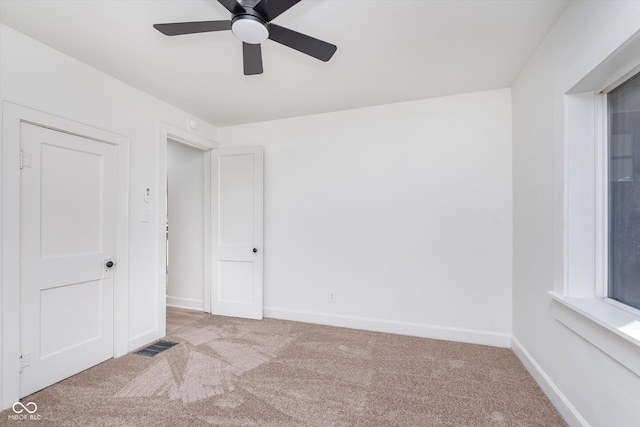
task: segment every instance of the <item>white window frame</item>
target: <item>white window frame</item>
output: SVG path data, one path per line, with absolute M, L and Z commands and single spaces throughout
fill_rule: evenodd
M 553 314 L 557 320 L 632 371 L 640 377 L 640 311 L 608 297 L 608 128 L 607 93 L 640 71 L 638 56 L 640 49 L 640 34 L 630 39 L 566 92 L 563 100 L 564 122 L 563 161 L 564 172 L 562 176 L 563 204 L 562 224 L 556 224 L 556 229 L 564 231 L 562 243 L 563 262 L 561 279 L 549 293 L 556 303 L 552 305 Z
M 595 263 L 594 267 L 595 279 L 595 292 L 594 296 L 605 301 L 609 300 L 608 295 L 609 260 L 609 191 L 608 178 L 609 174 L 608 161 L 608 141 L 609 137 L 608 130 L 608 101 L 606 93 L 602 92 L 594 95 L 594 157 L 595 161 L 594 168 L 595 224 Z

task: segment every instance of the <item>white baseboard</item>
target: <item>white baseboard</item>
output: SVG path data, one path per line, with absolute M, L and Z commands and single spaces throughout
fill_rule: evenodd
M 461 342 L 509 348 L 511 345 L 511 335 L 509 334 L 448 327 L 363 317 L 340 315 L 327 313 L 292 310 L 273 307 L 264 307 L 264 317 L 303 322 L 380 332 L 391 333 L 435 339 Z
M 555 384 L 517 339 L 512 336 L 512 343 L 511 347 L 513 351 L 558 411 L 568 424 L 572 427 L 589 427 L 588 423 Z
M 128 342 L 128 351 L 130 352 L 136 350 L 149 344 L 153 342 L 158 339 L 158 331 L 155 329 L 153 329 L 142 333 L 130 338 Z
M 166 305 L 172 307 L 188 309 L 202 311 L 204 311 L 204 302 L 202 299 L 198 300 L 178 297 L 167 296 Z

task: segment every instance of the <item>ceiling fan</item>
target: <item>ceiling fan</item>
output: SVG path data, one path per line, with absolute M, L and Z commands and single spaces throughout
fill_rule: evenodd
M 153 25 L 155 29 L 168 36 L 218 31 L 231 30 L 235 36 L 243 42 L 243 53 L 244 75 L 250 75 L 262 74 L 263 70 L 261 47 L 260 43 L 269 39 L 326 62 L 331 58 L 338 47 L 334 45 L 274 24 L 270 22 L 301 0 L 218 0 L 232 15 L 231 20 L 205 21 L 157 24 Z

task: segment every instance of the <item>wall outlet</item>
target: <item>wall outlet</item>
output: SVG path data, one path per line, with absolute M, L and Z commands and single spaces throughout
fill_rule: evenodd
M 336 303 L 336 295 L 335 291 L 331 290 L 329 290 L 328 293 L 328 302 L 331 303 Z

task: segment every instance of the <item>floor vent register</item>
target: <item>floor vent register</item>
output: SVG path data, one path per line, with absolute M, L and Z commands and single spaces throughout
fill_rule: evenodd
M 178 344 L 174 342 L 164 341 L 161 340 L 153 344 L 139 350 L 134 353 L 135 354 L 152 357 Z

